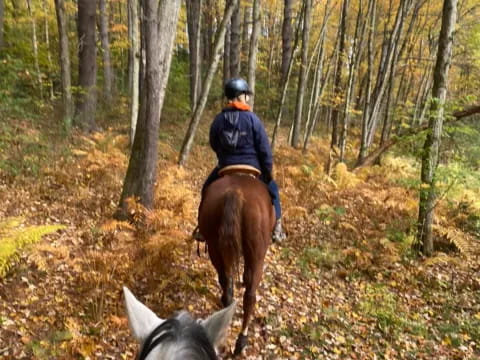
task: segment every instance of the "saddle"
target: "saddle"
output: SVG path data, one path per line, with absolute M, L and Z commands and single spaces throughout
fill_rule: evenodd
M 248 175 L 257 178 L 261 175 L 261 171 L 254 167 L 250 165 L 244 164 L 237 164 L 233 165 L 229 165 L 224 167 L 218 171 L 219 176 L 229 175 L 233 174 Z

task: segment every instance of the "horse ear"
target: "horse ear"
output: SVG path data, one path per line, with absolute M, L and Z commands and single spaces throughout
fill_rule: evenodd
M 138 341 L 143 342 L 151 332 L 154 328 L 164 321 L 158 317 L 157 317 L 155 313 L 142 303 L 135 298 L 135 297 L 127 287 L 123 287 L 123 289 L 125 300 L 125 304 L 130 326 L 135 337 Z
M 235 300 L 231 305 L 213 314 L 206 319 L 201 321 L 201 325 L 205 328 L 209 339 L 215 348 L 221 343 L 224 337 L 229 326 L 233 316 L 235 312 L 235 308 L 237 303 Z

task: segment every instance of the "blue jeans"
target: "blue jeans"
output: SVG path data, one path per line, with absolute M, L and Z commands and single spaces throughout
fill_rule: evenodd
M 277 183 L 273 180 L 267 182 L 261 175 L 260 179 L 266 184 L 272 199 L 272 203 L 275 209 L 276 219 L 277 220 L 281 218 L 282 214 L 281 206 L 280 202 L 279 189 Z M 212 183 L 220 177 L 218 173 L 220 169 L 219 167 L 215 167 L 207 178 L 202 188 L 202 192 L 201 194 L 203 200 L 203 195 L 206 188 Z

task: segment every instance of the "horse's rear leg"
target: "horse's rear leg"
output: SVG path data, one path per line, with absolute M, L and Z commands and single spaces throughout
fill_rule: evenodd
M 233 301 L 234 289 L 233 284 L 233 280 L 232 276 L 229 276 L 224 272 L 220 273 L 219 274 L 219 282 L 222 288 L 222 292 L 221 301 L 223 306 L 226 307 L 230 305 Z
M 263 259 L 261 262 L 254 264 L 249 264 L 245 263 L 244 279 L 245 287 L 245 291 L 243 301 L 243 316 L 242 329 L 237 339 L 234 354 L 237 355 L 245 348 L 248 342 L 248 329 L 251 318 L 254 312 L 256 301 L 256 291 L 262 278 L 263 270 Z
M 222 293 L 221 300 L 223 306 L 226 307 L 230 305 L 233 301 L 234 289 L 233 284 L 233 280 L 232 276 L 228 274 L 225 267 L 224 262 L 220 255 L 215 251 L 213 249 L 211 245 L 208 247 L 210 259 L 216 270 L 218 275 L 219 283 L 222 289 Z

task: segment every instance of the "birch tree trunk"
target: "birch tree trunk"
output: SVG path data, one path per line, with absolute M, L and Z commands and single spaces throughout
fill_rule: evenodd
M 95 120 L 96 102 L 96 76 L 97 72 L 96 59 L 96 37 L 95 33 L 96 23 L 95 19 L 96 15 L 96 0 L 78 0 L 78 19 L 79 59 L 79 76 L 78 80 L 80 91 L 78 99 L 76 121 L 81 128 L 87 132 L 95 131 L 97 128 Z
M 292 57 L 292 35 L 293 37 L 292 20 L 293 6 L 294 0 L 284 0 L 284 13 L 282 29 L 282 54 L 281 73 L 281 77 L 280 86 L 282 86 L 286 80 L 291 57 Z
M 29 14 L 30 19 L 32 28 L 32 43 L 34 59 L 34 63 L 37 79 L 40 92 L 40 98 L 44 99 L 43 98 L 43 89 L 42 76 L 39 65 L 38 50 L 38 45 L 36 27 L 36 23 L 35 18 L 33 15 L 31 5 L 31 0 L 27 0 L 27 7 Z
M 223 19 L 218 29 L 215 40 L 214 51 L 203 85 L 202 91 L 194 112 L 190 121 L 189 127 L 183 142 L 179 157 L 179 165 L 184 167 L 191 149 L 196 131 L 206 104 L 212 82 L 218 66 L 219 60 L 220 62 L 222 48 L 224 44 L 227 25 L 232 15 L 234 8 L 238 5 L 238 0 L 231 0 L 225 10 Z
M 61 71 L 62 94 L 63 114 L 63 125 L 66 132 L 69 133 L 71 128 L 74 111 L 74 106 L 71 87 L 71 70 L 69 50 L 69 43 L 67 25 L 67 19 L 66 17 L 64 0 L 55 0 L 55 4 L 57 24 L 59 35 L 59 59 Z
M 111 55 L 109 43 L 108 28 L 108 20 L 106 6 L 106 0 L 99 0 L 99 31 L 102 49 L 103 62 L 104 80 L 104 98 L 109 105 L 112 101 L 112 93 L 114 78 L 111 60 Z
M 128 0 L 128 23 L 129 45 L 129 90 L 131 99 L 130 112 L 130 145 L 133 146 L 139 110 L 139 92 L 140 70 L 141 47 L 140 40 L 139 9 L 139 5 L 138 0 Z
M 297 97 L 294 122 L 291 145 L 297 149 L 299 145 L 301 132 L 302 122 L 303 104 L 307 79 L 308 50 L 310 34 L 310 27 L 312 8 L 312 0 L 305 0 L 304 5 L 304 19 L 302 42 L 302 52 L 299 79 L 297 93 Z
M 439 40 L 437 56 L 434 73 L 434 80 L 432 92 L 432 101 L 430 105 L 429 130 L 424 146 L 422 161 L 421 177 L 422 183 L 420 190 L 419 213 L 416 244 L 415 242 L 414 247 L 428 257 L 433 253 L 433 245 L 432 226 L 436 196 L 435 179 L 435 174 L 439 159 L 439 149 L 441 141 L 442 129 L 444 114 L 444 107 L 447 90 L 448 73 L 450 66 L 452 55 L 453 35 L 456 22 L 457 12 L 457 0 L 444 0 L 442 15 L 442 23 Z
M 141 30 L 145 48 L 145 78 L 142 92 L 145 96 L 141 96 L 141 108 L 130 159 L 119 206 L 116 217 L 122 219 L 129 218 L 127 199 L 133 197 L 146 207 L 151 209 L 154 198 L 154 187 L 156 179 L 158 152 L 158 136 L 161 114 L 169 73 L 181 0 L 142 0 L 141 4 L 143 12 Z
M 230 55 L 230 78 L 234 78 L 239 76 L 240 66 L 240 62 L 241 30 L 241 25 L 240 0 L 238 1 L 231 18 L 231 23 L 230 30 L 231 28 Z
M 258 39 L 260 32 L 260 18 L 261 0 L 254 0 L 252 14 L 253 21 L 249 52 L 248 63 L 248 83 L 250 88 L 253 93 L 250 98 L 250 104 L 253 110 L 254 103 L 255 91 L 255 77 L 257 58 L 258 43 Z
M 203 4 L 203 0 L 186 0 L 187 10 L 187 20 L 189 44 L 190 62 L 190 105 L 192 112 L 193 112 L 198 100 L 199 93 L 201 89 L 201 34 L 202 36 L 201 27 L 201 16 Z

